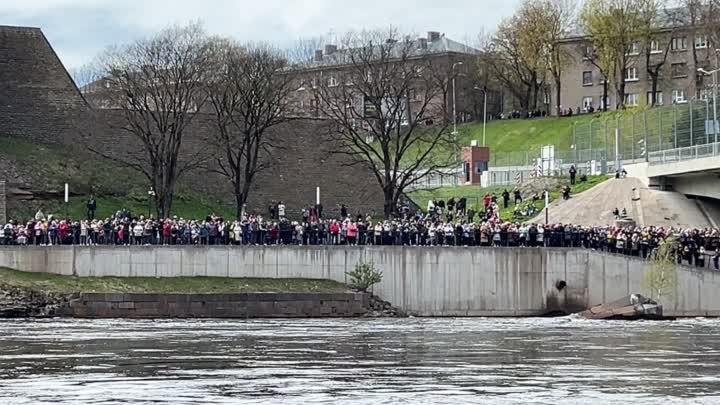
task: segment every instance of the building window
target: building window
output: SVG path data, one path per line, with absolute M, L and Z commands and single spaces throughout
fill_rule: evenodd
M 328 80 L 328 87 L 334 87 L 338 86 L 338 81 L 336 77 L 334 76 L 330 76 Z
M 699 36 L 695 38 L 695 48 L 698 49 L 704 49 L 708 47 L 708 37 L 706 36 Z
M 592 71 L 587 71 L 583 72 L 583 86 L 590 86 L 593 84 Z
M 673 78 L 686 77 L 688 76 L 688 72 L 687 65 L 686 63 L 673 63 L 671 66 L 671 73 Z
M 655 105 L 663 105 L 663 95 L 662 91 L 658 91 L 655 93 L 656 97 L 656 101 Z M 648 93 L 647 91 L 647 104 L 648 106 L 652 105 L 653 96 L 653 92 L 649 91 Z
M 638 73 L 638 69 L 635 67 L 630 67 L 632 68 L 627 68 L 625 71 L 625 80 L 626 82 L 633 81 L 637 81 L 639 80 Z
M 638 94 L 632 93 L 630 94 L 625 94 L 625 105 L 628 106 L 637 106 L 638 104 Z
M 686 50 L 687 48 L 686 38 L 684 37 L 676 37 L 672 38 L 671 46 L 671 50 L 675 51 L 679 51 Z
M 584 54 L 583 55 L 584 59 L 590 59 L 592 58 L 594 54 L 594 50 L 592 46 L 586 46 L 584 50 Z
M 656 40 L 652 40 L 650 44 L 650 50 L 651 54 L 663 53 L 661 52 L 663 52 L 660 45 L 660 41 Z
M 298 107 L 300 111 L 304 111 L 305 109 L 305 105 L 304 100 L 300 99 L 298 103 Z
M 587 112 L 588 111 L 592 108 L 593 104 L 593 97 L 588 96 L 583 98 L 582 105 L 583 109 Z
M 633 42 L 630 46 L 626 54 L 632 56 L 639 55 L 640 51 L 640 44 L 637 42 Z
M 311 82 L 311 85 L 313 89 L 316 89 L 317 87 L 317 79 L 315 78 L 313 78 Z
M 681 89 L 677 89 L 673 90 L 673 103 L 677 104 L 686 103 L 687 103 L 687 99 L 686 97 L 685 90 Z

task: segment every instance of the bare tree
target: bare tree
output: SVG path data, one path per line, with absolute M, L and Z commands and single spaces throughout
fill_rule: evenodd
M 486 55 L 486 60 L 493 72 L 493 76 L 510 92 L 519 103 L 521 111 L 526 112 L 537 108 L 537 96 L 543 84 L 543 73 L 540 68 L 540 52 L 527 52 L 529 47 L 523 44 L 521 34 L 521 21 L 518 16 L 514 16 L 501 22 L 493 38 L 492 43 Z
M 232 184 L 236 202 L 236 216 L 240 217 L 256 176 L 261 171 L 269 167 L 268 148 L 272 146 L 268 134 L 270 129 L 288 120 L 291 114 L 288 103 L 294 76 L 288 69 L 288 62 L 286 56 L 272 47 L 262 44 L 253 44 L 241 45 L 225 40 L 215 40 L 213 48 L 214 60 L 207 93 L 214 113 L 217 130 L 215 139 L 219 152 L 216 162 L 218 168 L 214 170 L 227 178 Z
M 634 66 L 633 55 L 639 46 L 644 34 L 647 30 L 645 26 L 648 7 L 653 8 L 656 0 L 587 0 L 584 4 L 581 15 L 582 24 L 590 37 L 601 62 L 604 66 L 606 74 L 611 74 L 616 93 L 616 108 L 625 108 L 625 94 L 626 80 L 625 73 Z M 613 62 L 614 66 L 607 66 L 608 62 Z
M 170 213 L 177 179 L 190 169 L 197 166 L 197 155 L 187 157 L 181 161 L 180 157 L 185 133 L 206 101 L 204 89 L 211 55 L 209 42 L 202 27 L 196 23 L 181 27 L 171 27 L 150 38 L 107 50 L 99 59 L 100 70 L 111 90 L 106 95 L 111 98 L 110 103 L 120 111 L 123 119 L 119 128 L 138 140 L 143 152 L 134 156 L 122 157 L 100 154 L 131 167 L 146 176 L 155 193 L 155 201 L 159 217 L 167 217 Z
M 521 47 L 525 48 L 523 52 L 532 59 L 540 63 L 539 68 L 549 74 L 554 83 L 554 96 L 557 115 L 561 114 L 561 103 L 562 73 L 567 65 L 571 62 L 568 49 L 560 42 L 570 29 L 575 17 L 576 7 L 576 1 L 570 0 L 525 0 L 517 13 L 520 28 L 518 34 L 520 41 Z
M 446 108 L 442 95 L 448 90 L 442 87 L 437 79 L 437 70 L 443 70 L 447 76 L 452 74 L 452 58 L 419 57 L 429 51 L 421 42 L 399 36 L 395 29 L 349 33 L 342 41 L 342 48 L 332 55 L 336 69 L 311 74 L 311 80 L 320 104 L 320 111 L 334 126 L 330 136 L 339 146 L 336 152 L 348 157 L 348 164 L 360 164 L 370 168 L 384 194 L 384 213 L 386 218 L 395 215 L 399 201 L 408 187 L 427 176 L 453 164 L 453 140 L 447 126 Z
M 670 53 L 672 40 L 673 35 L 680 23 L 675 16 L 669 15 L 670 13 L 663 1 L 655 1 L 650 3 L 646 9 L 643 17 L 646 21 L 641 25 L 645 28 L 642 36 L 643 46 L 645 55 L 646 69 L 651 82 L 651 98 L 649 101 L 650 106 L 656 106 L 658 102 L 657 97 L 659 82 L 662 70 L 666 64 Z M 662 33 L 668 40 L 664 43 L 660 40 L 659 33 Z

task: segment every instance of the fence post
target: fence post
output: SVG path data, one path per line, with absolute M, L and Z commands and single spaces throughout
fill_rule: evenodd
M 659 119 L 658 130 L 658 139 L 659 143 L 658 146 L 658 150 L 662 150 L 662 112 L 660 109 L 658 112 Z
M 631 159 L 634 163 L 635 157 L 635 112 L 633 112 L 631 116 Z
M 573 138 L 572 143 L 573 141 L 574 161 L 574 166 L 577 166 L 578 148 L 576 135 L 577 129 L 577 122 L 574 122 L 573 125 L 573 135 L 572 133 Z
M 604 135 L 604 142 L 605 148 L 604 146 L 605 152 L 605 160 L 607 160 L 607 156 L 609 156 L 608 151 L 608 119 L 605 120 Z
M 589 161 L 592 161 L 593 159 L 592 146 L 593 142 L 593 126 L 594 120 L 593 118 L 590 122 L 590 129 L 589 148 L 589 152 L 590 156 Z
M 673 105 L 673 136 L 674 140 L 673 142 L 674 148 L 678 149 L 677 129 L 677 105 Z
M 649 162 L 649 155 L 650 151 L 648 142 L 648 138 L 647 117 L 647 111 L 643 112 L 644 130 L 644 137 L 645 157 L 645 162 Z
M 688 101 L 689 110 L 690 124 L 690 146 L 694 146 L 693 142 L 694 134 L 694 112 L 692 104 L 692 99 L 691 99 L 689 100 Z

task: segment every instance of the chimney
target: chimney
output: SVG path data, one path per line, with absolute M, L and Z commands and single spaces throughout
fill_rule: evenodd
M 419 49 L 427 49 L 427 46 L 428 42 L 427 38 L 418 38 L 417 43 L 418 50 Z
M 440 39 L 440 33 L 435 31 L 429 31 L 427 34 L 427 38 L 430 43 L 434 42 Z
M 317 62 L 319 62 L 323 60 L 323 51 L 321 50 L 316 50 L 314 60 Z
M 334 54 L 337 50 L 337 46 L 336 45 L 328 44 L 326 45 L 325 46 L 325 55 L 330 55 Z

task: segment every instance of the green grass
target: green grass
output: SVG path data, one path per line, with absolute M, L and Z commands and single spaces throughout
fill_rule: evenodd
M 498 197 L 498 201 L 502 206 L 502 199 L 501 194 L 506 189 L 512 193 L 514 187 L 508 186 L 498 186 L 486 188 L 482 188 L 477 186 L 461 186 L 457 187 L 443 187 L 434 189 L 422 190 L 417 190 L 408 194 L 412 201 L 424 211 L 427 206 L 428 199 L 446 200 L 453 198 L 458 199 L 463 197 L 467 199 L 469 206 L 474 207 L 478 211 L 483 198 L 487 194 L 494 194 Z M 568 177 L 556 178 L 557 184 L 555 188 L 550 191 L 550 200 L 551 202 L 560 197 L 560 188 L 566 185 L 571 187 L 571 195 L 575 195 L 588 190 L 606 181 L 610 177 L 604 176 L 590 176 L 586 182 L 577 182 L 574 186 L 570 186 Z M 508 209 L 501 209 L 501 219 L 508 221 L 513 221 L 514 206 L 511 204 Z M 544 202 L 537 202 L 537 208 L 542 210 Z M 529 199 L 530 197 L 526 191 L 523 199 Z M 535 191 L 540 193 L 540 190 Z
M 43 273 L 29 273 L 0 268 L 0 285 L 33 289 L 55 293 L 208 293 L 267 292 L 309 292 L 332 293 L 348 291 L 348 287 L 344 284 L 329 280 L 297 279 L 227 278 L 193 277 L 163 278 L 125 278 L 111 277 L 95 278 L 91 277 L 82 278 Z
M 220 201 L 197 195 L 185 195 L 176 196 L 173 202 L 172 215 L 184 218 L 200 219 L 210 215 L 215 215 L 227 218 L 234 218 L 235 214 L 233 209 L 225 205 Z M 106 219 L 122 209 L 128 209 L 133 216 L 148 215 L 148 200 L 132 196 L 125 197 L 113 196 L 96 196 L 97 210 L 94 218 Z M 46 216 L 51 214 L 57 217 L 67 217 L 75 219 L 86 218 L 87 211 L 86 209 L 87 197 L 71 197 L 67 205 L 60 199 L 42 201 L 40 208 Z M 36 209 L 31 206 L 15 210 L 13 218 L 21 218 L 26 219 L 34 216 Z M 152 209 L 152 216 L 157 215 Z
M 25 221 L 33 216 L 39 207 L 46 215 L 51 214 L 81 218 L 86 216 L 86 203 L 91 191 L 95 196 L 97 203 L 96 217 L 103 218 L 125 208 L 138 215 L 148 215 L 148 201 L 147 197 L 148 183 L 144 176 L 120 164 L 112 162 L 82 148 L 72 148 L 61 145 L 37 145 L 6 137 L 0 137 L 0 160 L 10 161 L 15 168 L 23 182 L 32 184 L 36 199 L 22 204 L 8 214 L 11 218 Z M 183 218 L 203 218 L 208 215 L 214 214 L 230 218 L 234 217 L 234 208 L 227 203 L 227 196 L 223 199 L 194 192 L 184 185 L 181 179 L 173 203 L 172 214 Z M 67 207 L 63 200 L 64 183 L 69 183 L 71 197 Z

